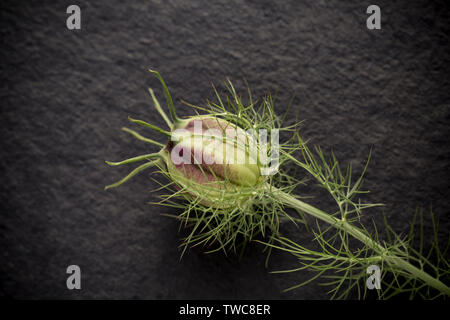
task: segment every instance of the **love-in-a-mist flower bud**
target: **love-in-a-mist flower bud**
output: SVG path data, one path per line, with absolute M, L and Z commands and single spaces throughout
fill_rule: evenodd
M 348 273 L 361 273 L 361 268 L 376 261 L 382 263 L 393 276 L 405 275 L 407 284 L 411 279 L 418 285 L 405 288 L 414 295 L 422 288 L 435 297 L 450 296 L 450 288 L 441 280 L 444 276 L 443 271 L 431 276 L 422 267 L 428 263 L 427 257 L 409 247 L 409 240 L 398 243 L 399 236 L 386 224 L 396 243 L 379 242 L 377 237 L 372 237 L 358 219 L 361 210 L 380 205 L 364 203 L 352 197 L 361 192 L 360 188 L 365 169 L 357 181 L 351 185 L 351 165 L 344 175 L 335 157 L 329 162 L 318 147 L 315 155 L 299 136 L 297 124 L 282 129 L 293 134 L 292 138 L 281 145 L 278 142 L 278 129 L 282 121 L 274 114 L 273 101 L 270 95 L 265 97 L 257 108 L 249 90 L 249 104 L 245 106 L 229 80 L 227 87 L 230 95 L 222 100 L 216 90 L 217 103 L 208 101 L 208 109 L 191 105 L 210 114 L 182 119 L 177 117 L 171 96 L 161 76 L 155 71 L 151 70 L 161 82 L 169 106 L 170 118 L 164 113 L 151 88 L 150 92 L 156 109 L 167 124 L 169 131 L 141 120 L 129 119 L 133 122 L 148 127 L 169 138 L 169 143 L 163 143 L 147 138 L 128 128 L 122 129 L 138 139 L 161 148 L 158 152 L 138 156 L 118 162 L 106 162 L 110 165 L 115 166 L 139 162 L 144 162 L 119 181 L 106 187 L 107 189 L 119 186 L 138 173 L 155 166 L 172 181 L 161 187 L 171 192 L 162 196 L 159 204 L 184 210 L 175 217 L 185 225 L 192 227 L 190 234 L 183 239 L 183 254 L 188 247 L 200 245 L 217 247 L 207 252 L 238 250 L 243 253 L 247 243 L 260 236 L 265 237 L 264 241 L 256 240 L 271 249 L 275 248 L 290 252 L 301 260 L 302 265 L 311 266 L 320 275 L 326 271 L 346 272 L 336 288 L 332 290 L 341 297 L 346 297 L 355 283 L 341 294 L 340 287 Z M 329 214 L 301 200 L 291 193 L 297 185 L 303 183 L 285 171 L 277 174 L 279 164 L 289 160 L 313 176 L 321 186 L 328 190 L 339 205 L 338 213 Z M 280 235 L 280 224 L 283 220 L 306 224 L 304 213 L 315 219 L 337 229 L 337 233 L 329 236 L 328 231 L 313 234 L 323 250 L 310 249 Z M 380 294 L 381 299 L 405 291 L 402 283 L 399 288 L 392 287 Z M 359 240 L 362 246 L 357 246 L 355 251 L 349 247 L 349 236 Z M 287 206 L 299 212 L 299 217 L 291 215 L 284 210 Z M 304 160 L 298 160 L 292 155 L 300 151 Z M 435 244 L 437 259 L 444 256 Z M 335 249 L 335 239 L 342 239 L 342 244 Z M 267 130 L 271 131 L 271 142 L 267 144 Z M 243 128 L 258 129 L 258 138 L 255 131 L 246 132 Z M 322 263 L 324 255 L 329 262 Z M 275 174 L 279 177 L 263 178 Z M 409 259 L 412 251 L 415 259 Z M 440 292 L 437 296 L 432 288 Z M 170 188 L 174 183 L 177 190 Z M 305 282 L 292 288 L 301 287 Z M 361 279 L 355 277 L 356 284 Z M 316 260 L 321 263 L 309 263 Z M 184 202 L 179 202 L 180 195 Z
M 170 140 L 166 147 L 167 154 L 166 158 L 168 172 L 171 179 L 186 190 L 191 196 L 197 198 L 200 203 L 218 207 L 231 206 L 243 201 L 251 194 L 251 190 L 263 180 L 258 163 L 258 150 L 256 141 L 252 135 L 236 125 L 225 120 L 207 115 L 209 116 L 198 116 L 181 121 L 174 126 Z
M 184 209 L 177 217 L 183 224 L 193 226 L 191 234 L 183 242 L 186 250 L 188 245 L 217 243 L 221 249 L 231 248 L 235 250 L 242 239 L 244 244 L 258 234 L 270 231 L 277 232 L 279 224 L 279 216 L 283 211 L 275 199 L 274 176 L 277 172 L 279 163 L 278 123 L 279 119 L 274 115 L 271 97 L 265 97 L 257 109 L 249 91 L 249 104 L 245 106 L 229 81 L 227 87 L 230 94 L 223 102 L 215 88 L 218 104 L 208 101 L 206 108 L 189 105 L 196 110 L 203 110 L 204 114 L 182 119 L 177 116 L 171 96 L 167 87 L 158 72 L 152 71 L 162 84 L 170 114 L 168 116 L 161 107 L 152 89 L 149 89 L 155 108 L 167 125 L 168 129 L 140 120 L 129 118 L 130 122 L 152 129 L 158 134 L 165 135 L 168 142 L 163 143 L 144 136 L 134 130 L 122 128 L 141 141 L 160 147 L 160 151 L 134 157 L 118 162 L 106 162 L 110 165 L 116 166 L 142 162 L 121 180 L 104 188 L 109 189 L 119 186 L 137 174 L 155 166 L 170 180 L 168 184 L 157 182 L 170 193 L 161 196 L 158 204 Z M 266 140 L 270 130 L 270 143 Z
M 149 90 L 155 107 L 171 130 L 168 131 L 141 120 L 128 119 L 133 122 L 152 129 L 167 136 L 170 141 L 165 145 L 152 139 L 146 138 L 131 129 L 123 128 L 123 130 L 131 134 L 140 140 L 162 147 L 159 152 L 144 155 L 132 158 L 119 162 L 106 162 L 113 166 L 142 161 L 148 161 L 135 169 L 123 179 L 105 188 L 117 187 L 138 173 L 150 167 L 158 166 L 176 186 L 179 194 L 183 194 L 195 203 L 218 208 L 240 206 L 258 194 L 259 187 L 264 185 L 265 177 L 271 174 L 272 165 L 268 165 L 266 157 L 267 153 L 266 144 L 261 143 L 261 134 L 257 139 L 255 131 L 246 131 L 236 124 L 243 120 L 236 115 L 230 113 L 199 115 L 183 119 L 179 118 L 176 114 L 171 96 L 161 76 L 157 72 L 152 71 L 162 83 L 170 111 L 170 119 L 162 109 L 152 90 Z M 278 154 L 271 141 L 271 156 Z M 252 128 L 251 120 L 245 119 L 246 127 Z

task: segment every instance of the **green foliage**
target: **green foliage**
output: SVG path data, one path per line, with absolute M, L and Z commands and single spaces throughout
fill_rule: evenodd
M 364 174 L 367 168 L 368 162 L 357 180 L 352 184 L 351 174 L 352 169 L 350 164 L 344 174 L 333 154 L 328 161 L 319 147 L 313 153 L 298 135 L 302 155 L 301 160 L 291 157 L 292 161 L 305 170 L 318 182 L 319 186 L 325 189 L 336 202 L 338 209 L 335 213 L 327 216 L 315 215 L 314 211 L 309 213 L 330 224 L 324 231 L 317 221 L 313 231 L 315 246 L 320 249 L 312 249 L 284 237 L 275 239 L 275 244 L 266 243 L 268 246 L 289 252 L 298 258 L 301 266 L 297 269 L 280 271 L 276 273 L 292 272 L 307 269 L 317 272 L 311 279 L 287 289 L 291 290 L 302 286 L 320 277 L 326 280 L 320 284 L 332 287 L 329 292 L 332 299 L 345 299 L 353 292 L 360 298 L 367 298 L 366 271 L 369 265 L 378 265 L 381 269 L 381 289 L 376 291 L 379 299 L 387 299 L 399 294 L 412 298 L 418 296 L 423 298 L 432 299 L 443 296 L 448 298 L 450 290 L 443 282 L 449 283 L 450 277 L 448 254 L 449 242 L 443 251 L 438 244 L 438 225 L 434 218 L 434 213 L 430 212 L 433 229 L 428 253 L 424 251 L 427 238 L 424 233 L 423 210 L 416 210 L 408 235 L 399 235 L 390 227 L 385 216 L 383 225 L 384 237 L 379 234 L 377 224 L 373 224 L 371 233 L 360 221 L 363 209 L 380 206 L 380 204 L 362 203 L 357 195 L 368 193 L 361 189 Z M 351 242 L 349 238 L 355 238 L 359 240 L 358 246 Z
M 255 187 L 224 191 L 222 199 L 217 202 L 229 203 L 233 199 L 245 199 L 245 201 L 237 201 L 224 207 L 216 207 L 203 204 L 198 197 L 192 198 L 192 188 L 204 188 L 204 186 L 196 186 L 194 182 L 186 186 L 173 181 L 171 186 L 163 187 L 169 192 L 161 196 L 162 200 L 158 204 L 178 208 L 183 212 L 173 217 L 181 222 L 180 226 L 187 227 L 190 231 L 189 235 L 182 240 L 183 254 L 188 247 L 201 245 L 207 247 L 209 253 L 221 250 L 225 253 L 230 250 L 236 252 L 242 252 L 246 244 L 258 236 L 266 237 L 270 243 L 279 233 L 280 221 L 289 220 L 295 223 L 305 223 L 301 217 L 292 217 L 285 212 L 283 205 L 276 197 L 274 186 L 282 187 L 286 192 L 290 192 L 299 184 L 303 182 L 297 180 L 281 170 L 276 176 L 269 176 Z M 199 112 L 234 123 L 244 130 L 252 129 L 256 131 L 260 129 L 270 130 L 276 128 L 282 131 L 295 131 L 295 127 L 280 127 L 280 119 L 274 115 L 272 97 L 267 95 L 257 107 L 257 101 L 253 101 L 249 90 L 249 103 L 246 107 L 242 100 L 236 93 L 230 81 L 226 85 L 229 94 L 222 99 L 215 88 L 214 89 L 218 102 L 207 101 L 206 108 L 183 102 Z M 294 138 L 280 145 L 281 149 L 288 155 L 295 150 Z M 286 156 L 281 156 L 280 165 L 288 160 Z M 163 166 L 160 172 L 171 178 Z M 225 178 L 224 185 L 230 185 Z
M 243 251 L 248 241 L 257 241 L 265 245 L 269 256 L 272 249 L 282 250 L 298 258 L 299 268 L 275 272 L 282 273 L 310 270 L 316 273 L 311 279 L 286 289 L 293 290 L 321 278 L 321 285 L 330 286 L 329 294 L 332 299 L 344 299 L 355 295 L 359 298 L 366 298 L 368 294 L 366 283 L 368 266 L 375 264 L 382 270 L 381 290 L 376 290 L 379 299 L 386 299 L 402 293 L 408 297 L 434 298 L 450 296 L 449 277 L 448 242 L 443 250 L 438 243 L 438 224 L 431 211 L 433 230 L 431 240 L 424 235 L 423 210 L 417 210 L 408 235 L 399 235 L 389 225 L 386 218 L 382 226 L 372 225 L 368 228 L 360 222 L 365 209 L 381 206 L 379 203 L 364 203 L 360 197 L 369 191 L 362 190 L 363 180 L 371 155 L 360 175 L 354 180 L 351 163 L 343 170 L 333 153 L 328 159 L 318 146 L 312 152 L 299 133 L 300 123 L 289 126 L 282 126 L 289 108 L 282 118 L 275 115 L 273 97 L 267 94 L 260 102 L 254 100 L 248 88 L 248 103 L 244 103 L 229 80 L 225 85 L 228 93 L 221 97 L 215 87 L 216 102 L 207 101 L 205 106 L 198 106 L 182 101 L 196 112 L 227 121 L 245 130 L 276 129 L 291 137 L 279 145 L 279 173 L 261 179 L 257 185 L 250 187 L 234 186 L 227 177 L 213 181 L 210 185 L 175 175 L 170 169 L 167 146 L 127 128 L 122 129 L 139 140 L 161 147 L 159 152 L 135 157 L 119 162 L 107 162 L 111 167 L 145 161 L 124 178 L 106 188 L 117 187 L 148 168 L 158 168 L 158 172 L 166 176 L 168 183 L 153 180 L 160 185 L 159 191 L 163 191 L 157 204 L 179 209 L 181 214 L 171 215 L 190 232 L 182 241 L 182 254 L 191 246 L 204 246 L 209 252 L 222 251 Z M 336 203 L 336 211 L 329 214 L 304 202 L 300 198 L 293 195 L 297 186 L 305 183 L 305 179 L 298 179 L 298 175 L 292 172 L 292 166 L 306 172 L 325 190 Z M 177 117 L 170 93 L 161 76 L 152 70 L 163 86 L 170 113 L 170 119 L 164 112 L 151 89 L 150 93 L 155 107 L 169 127 L 168 131 L 141 120 L 129 119 L 133 123 L 143 126 L 170 137 L 172 130 L 185 120 Z M 305 225 L 314 237 L 313 243 L 301 244 L 283 236 L 280 230 L 281 220 Z M 299 215 L 288 214 L 287 208 L 293 208 Z M 314 223 L 307 225 L 306 215 L 313 218 Z M 215 173 L 201 168 L 203 175 Z M 268 157 L 274 151 L 269 144 Z

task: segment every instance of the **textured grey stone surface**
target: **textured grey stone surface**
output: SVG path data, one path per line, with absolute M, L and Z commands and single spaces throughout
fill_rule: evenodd
M 282 290 L 309 277 L 309 272 L 275 276 L 267 271 L 297 266 L 292 256 L 274 253 L 267 270 L 264 266 L 265 256 L 258 245 L 251 245 L 242 259 L 221 254 L 205 255 L 200 248 L 190 250 L 180 262 L 179 240 L 182 235 L 175 220 L 160 215 L 177 212 L 146 203 L 156 200 L 155 184 L 146 173 L 116 190 L 105 192 L 102 187 L 124 176 L 129 168 L 108 168 L 103 161 L 120 159 L 148 152 L 150 148 L 120 131 L 129 114 L 163 125 L 153 108 L 146 88 L 153 87 L 164 102 L 158 81 L 146 70 L 150 67 L 160 71 L 174 96 L 199 104 L 212 97 L 210 82 L 219 85 L 229 76 L 240 90 L 244 90 L 243 77 L 247 79 L 255 96 L 278 89 L 277 112 L 283 112 L 292 94 L 297 93 L 292 112 L 305 121 L 303 136 L 328 150 L 333 149 L 343 164 L 353 161 L 360 164 L 374 145 L 374 151 L 365 186 L 373 192 L 367 197 L 370 201 L 386 203 L 385 212 L 396 231 L 404 231 L 416 205 L 432 206 L 439 217 L 445 241 L 449 231 L 449 145 L 450 101 L 449 6 L 443 2 L 377 1 L 382 10 L 382 30 L 370 31 L 365 27 L 367 3 L 359 1 L 264 1 L 75 1 L 82 9 L 82 30 L 70 31 L 65 27 L 66 9 L 72 2 L 1 2 L 1 76 L 0 239 L 0 295 L 18 298 L 102 298 L 183 299 L 187 298 L 326 299 L 326 289 L 313 284 L 284 294 Z M 82 268 L 82 291 L 67 291 L 65 267 L 75 263 Z M 312 241 L 308 234 L 287 228 L 286 232 L 299 241 Z M 313 203 L 331 209 L 325 195 L 319 192 Z M 189 109 L 177 102 L 178 113 L 188 115 Z M 372 211 L 367 214 L 379 221 L 380 211 Z M 318 188 L 303 188 L 304 193 L 315 194 Z

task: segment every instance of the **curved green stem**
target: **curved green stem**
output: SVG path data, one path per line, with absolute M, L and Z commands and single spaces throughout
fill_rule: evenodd
M 113 166 L 117 166 L 121 165 L 128 164 L 145 160 L 149 160 L 149 159 L 161 157 L 159 153 L 151 153 L 153 154 L 148 154 L 135 157 L 131 158 L 118 162 L 105 161 L 108 165 Z
M 168 126 L 169 126 L 172 130 L 173 124 L 168 117 L 161 107 L 152 89 L 150 88 L 149 87 L 149 92 L 152 98 L 155 108 L 160 114 Z
M 172 98 L 168 89 L 161 75 L 157 71 L 149 69 L 150 72 L 154 73 L 159 80 L 163 87 L 164 93 L 166 97 L 167 102 L 169 107 L 169 111 L 172 119 L 175 124 L 179 123 L 179 119 L 176 114 Z
M 135 131 L 125 127 L 121 129 L 128 133 L 129 133 L 139 140 L 156 145 L 163 148 L 164 146 L 164 144 L 158 142 L 152 139 L 151 139 L 144 137 Z
M 171 133 L 158 127 L 154 125 L 141 120 L 130 118 L 132 117 L 128 117 L 129 121 L 136 123 L 140 125 L 148 127 L 169 137 L 171 136 Z
M 386 262 L 396 266 L 410 274 L 414 277 L 419 279 L 430 286 L 449 296 L 450 296 L 450 288 L 438 279 L 433 277 L 424 271 L 416 267 L 409 262 L 397 256 L 393 255 L 379 243 L 375 241 L 367 235 L 359 228 L 344 220 L 336 218 L 319 209 L 316 208 L 282 191 L 278 190 L 277 194 L 280 200 L 285 204 L 293 208 L 298 209 L 318 219 L 330 224 L 336 228 L 346 231 L 349 234 L 371 248 L 383 257 Z
M 104 189 L 106 190 L 112 188 L 114 188 L 124 183 L 130 179 L 137 174 L 150 167 L 152 167 L 158 164 L 160 160 L 154 160 L 141 165 L 129 173 L 127 176 L 115 183 L 107 186 Z

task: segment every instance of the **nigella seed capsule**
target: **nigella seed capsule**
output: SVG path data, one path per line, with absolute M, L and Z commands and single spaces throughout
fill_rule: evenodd
M 125 182 L 138 173 L 150 167 L 157 166 L 167 175 L 181 193 L 200 204 L 215 207 L 229 207 L 239 205 L 249 199 L 254 197 L 254 191 L 265 180 L 261 174 L 262 170 L 259 161 L 259 146 L 256 138 L 232 121 L 221 118 L 213 113 L 180 119 L 176 114 L 171 96 L 162 78 L 158 72 L 150 70 L 157 76 L 163 86 L 170 112 L 170 119 L 164 112 L 154 94 L 153 90 L 149 90 L 156 108 L 171 130 L 169 132 L 145 121 L 128 118 L 129 120 L 140 125 L 148 127 L 167 136 L 169 140 L 165 145 L 151 139 L 143 137 L 139 133 L 127 128 L 122 129 L 138 139 L 162 147 L 159 152 L 136 157 L 119 162 L 106 162 L 110 165 L 119 165 L 148 160 L 148 162 L 138 167 L 120 181 L 106 187 L 106 189 L 116 187 Z
M 171 139 L 165 149 L 167 153 L 166 159 L 168 171 L 172 180 L 179 184 L 191 195 L 199 198 L 201 202 L 219 206 L 231 205 L 236 201 L 242 201 L 246 192 L 239 193 L 245 188 L 254 187 L 262 181 L 260 170 L 257 160 L 256 146 L 253 138 L 241 128 L 225 120 L 208 116 L 199 116 L 182 121 L 172 132 Z
M 230 94 L 223 101 L 214 87 L 218 103 L 208 102 L 209 111 L 208 115 L 195 116 L 184 120 L 177 117 L 171 96 L 159 73 L 152 71 L 162 83 L 170 111 L 170 119 L 161 108 L 152 90 L 150 91 L 155 107 L 169 127 L 168 131 L 146 122 L 129 118 L 132 122 L 148 127 L 170 138 L 166 145 L 145 137 L 127 127 L 122 129 L 138 139 L 160 147 L 161 151 L 135 157 L 119 162 L 106 162 L 113 166 L 145 161 L 124 178 L 106 188 L 113 188 L 123 183 L 138 173 L 156 165 L 171 181 L 168 185 L 161 185 L 171 192 L 162 196 L 159 204 L 185 210 L 175 217 L 185 225 L 192 227 L 189 235 L 183 239 L 183 254 L 188 247 L 196 245 L 217 246 L 209 252 L 234 250 L 244 252 L 245 246 L 249 241 L 255 240 L 271 249 L 276 248 L 293 254 L 303 264 L 298 269 L 282 271 L 289 272 L 310 267 L 318 273 L 313 280 L 324 272 L 345 273 L 335 289 L 329 290 L 340 297 L 348 295 L 350 289 L 361 280 L 358 276 L 345 292 L 339 293 L 343 281 L 348 279 L 347 274 L 366 274 L 360 269 L 377 262 L 384 265 L 395 278 L 404 276 L 407 283 L 413 283 L 412 287 L 405 290 L 411 292 L 411 297 L 423 289 L 431 297 L 450 296 L 450 289 L 442 280 L 446 270 L 438 268 L 444 256 L 440 251 L 439 245 L 435 243 L 438 264 L 434 266 L 418 251 L 411 247 L 412 239 L 402 240 L 384 220 L 385 225 L 394 242 L 380 242 L 376 233 L 374 237 L 360 222 L 361 210 L 381 205 L 362 202 L 354 197 L 358 194 L 367 192 L 360 189 L 367 164 L 359 178 L 352 184 L 351 164 L 345 173 L 334 156 L 327 160 L 319 147 L 315 153 L 310 150 L 298 132 L 299 123 L 279 129 L 292 133 L 292 138 L 280 145 L 278 141 L 278 129 L 282 121 L 275 115 L 271 96 L 266 96 L 257 109 L 249 91 L 249 104 L 245 106 L 229 80 L 227 87 Z M 287 160 L 309 173 L 336 201 L 339 211 L 329 214 L 303 201 L 293 193 L 294 188 L 302 183 L 285 171 L 278 172 L 278 166 Z M 305 214 L 314 219 L 319 230 L 319 221 L 330 225 L 325 232 L 314 232 L 314 238 L 319 245 L 309 248 L 280 235 L 281 220 L 307 224 Z M 392 286 L 377 296 L 383 298 L 405 292 L 404 283 L 397 288 Z M 423 269 L 424 264 L 439 272 L 433 275 Z M 351 236 L 361 243 L 355 247 L 349 243 Z M 284 209 L 291 207 L 300 215 L 291 215 Z M 258 138 L 253 139 L 252 130 L 258 128 Z M 271 142 L 267 143 L 267 129 L 271 130 Z M 293 155 L 299 151 L 302 158 L 298 159 Z M 336 234 L 330 234 L 332 228 L 336 228 Z M 208 110 L 204 108 L 190 105 L 196 109 Z M 410 230 L 410 238 L 414 236 L 414 230 Z M 264 240 L 258 240 L 256 236 L 262 236 Z M 299 287 L 308 281 L 290 288 Z M 440 292 L 437 296 L 432 288 Z M 262 178 L 277 174 L 272 178 Z M 410 260 L 410 252 L 415 254 Z M 435 227 L 435 239 L 438 231 Z M 181 197 L 183 202 L 176 201 Z

